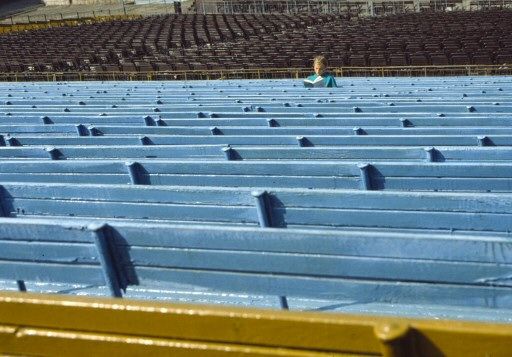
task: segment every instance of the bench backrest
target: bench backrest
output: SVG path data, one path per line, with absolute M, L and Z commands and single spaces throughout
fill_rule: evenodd
M 146 158 L 186 158 L 195 159 L 220 158 L 225 157 L 229 160 L 346 160 L 352 161 L 357 160 L 390 160 L 394 161 L 399 160 L 436 162 L 453 161 L 477 161 L 481 162 L 504 161 L 512 161 L 512 147 L 477 147 L 451 146 L 439 147 L 389 146 L 385 147 L 375 146 L 319 147 L 306 147 L 246 146 L 198 145 L 145 145 L 109 146 L 103 145 L 95 146 L 9 147 L 0 147 L 0 160 L 10 159 L 31 158 L 58 160 L 71 159 L 117 158 L 129 159 Z
M 403 127 L 404 121 L 400 127 L 372 126 L 354 126 L 324 127 L 311 122 L 309 126 L 303 127 L 284 127 L 274 126 L 268 127 L 228 126 L 216 126 L 212 125 L 204 126 L 155 126 L 149 126 L 118 124 L 109 125 L 101 124 L 94 125 L 84 124 L 62 124 L 44 125 L 28 124 L 24 125 L 14 124 L 0 124 L 0 133 L 18 136 L 36 134 L 53 136 L 60 133 L 72 136 L 80 129 L 81 135 L 99 136 L 104 135 L 196 135 L 204 136 L 209 135 L 244 136 L 262 135 L 267 136 L 274 135 L 311 136 L 336 135 L 398 135 L 402 136 L 415 135 L 469 135 L 474 136 L 489 135 L 512 135 L 512 129 L 508 126 L 491 127 L 487 126 L 463 127 Z M 273 125 L 277 122 L 268 121 L 267 125 Z
M 424 231 L 415 233 L 391 232 L 338 231 L 315 229 L 310 230 L 192 225 L 176 225 L 148 223 L 127 223 L 112 221 L 107 224 L 85 224 L 76 220 L 22 219 L 2 218 L 0 222 L 0 279 L 47 283 L 59 282 L 77 285 L 109 285 L 111 295 L 120 297 L 124 288 L 127 297 L 134 295 L 128 288 L 135 286 L 146 289 L 148 295 L 158 298 L 175 284 L 213 292 L 233 292 L 254 295 L 274 295 L 334 301 L 351 300 L 361 304 L 392 301 L 396 303 L 486 308 L 486 299 L 495 298 L 495 308 L 510 308 L 507 298 L 511 287 L 499 284 L 499 277 L 508 275 L 510 260 L 507 254 L 509 236 L 505 234 L 477 235 L 465 233 L 451 234 Z M 495 255 L 486 248 L 490 246 L 505 254 Z
M 36 282 L 53 283 L 57 282 L 62 283 L 90 285 L 107 285 L 112 296 L 121 297 L 121 288 L 126 286 L 127 282 L 117 277 L 113 251 L 115 250 L 115 255 L 120 256 L 122 248 L 112 248 L 110 240 L 104 233 L 99 226 L 91 225 L 86 229 L 72 223 L 60 225 L 42 221 L 34 222 L 29 221 L 21 222 L 10 219 L 1 219 L 0 236 L 0 279 L 11 280 L 17 280 L 21 291 L 26 289 L 25 280 Z
M 224 145 L 297 146 L 422 146 L 512 146 L 512 135 L 502 135 L 472 136 L 466 135 L 462 136 L 438 135 L 439 136 L 409 135 L 378 136 L 358 135 L 335 136 L 327 135 L 288 136 L 276 135 L 271 136 L 257 135 L 211 135 L 206 136 L 192 135 L 125 136 L 127 135 L 91 136 L 30 136 L 24 135 L 20 136 L 14 135 L 0 137 L 0 147 L 3 141 L 8 146 L 78 146 L 117 145 L 122 146 L 135 145 Z
M 297 226 L 358 227 L 498 231 L 509 231 L 512 224 L 507 218 L 510 214 L 511 195 L 507 193 L 463 193 L 327 190 L 281 189 L 254 192 L 249 188 L 209 188 L 135 185 L 79 185 L 32 183 L 3 183 L 1 193 L 4 215 L 10 216 L 37 215 L 72 216 L 180 221 L 212 222 L 236 224 L 257 224 L 276 227 Z
M 370 164 L 351 162 L 280 160 L 271 161 L 181 160 L 139 160 L 135 161 L 113 160 L 55 160 L 51 161 L 29 160 L 8 160 L 0 162 L 0 182 L 27 182 L 113 184 L 128 184 L 208 186 L 219 187 L 268 187 L 328 189 L 352 189 L 375 190 L 390 189 L 395 190 L 508 192 L 512 192 L 512 165 L 505 163 L 427 163 L 405 162 L 377 162 Z

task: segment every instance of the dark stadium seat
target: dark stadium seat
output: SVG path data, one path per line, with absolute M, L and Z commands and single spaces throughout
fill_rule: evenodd
M 369 58 L 369 65 L 372 66 L 380 67 L 381 66 L 385 66 L 387 65 L 387 61 L 385 57 L 382 55 L 370 55 Z
M 367 66 L 374 62 L 376 66 L 391 65 L 391 56 L 401 53 L 410 58 L 411 65 L 423 66 L 431 64 L 430 57 L 434 57 L 434 63 L 441 65 L 444 61 L 437 54 L 444 53 L 455 65 L 478 64 L 490 64 L 496 54 L 502 54 L 500 65 L 507 59 L 504 54 L 510 52 L 512 45 L 506 35 L 511 31 L 512 13 L 506 10 L 488 10 L 490 11 L 413 13 L 370 18 L 363 21 L 348 21 L 330 14 L 211 14 L 207 15 L 173 14 L 154 16 L 133 20 L 119 20 L 74 26 L 56 27 L 28 32 L 19 32 L 1 35 L 0 52 L 13 61 L 19 61 L 20 68 L 13 64 L 9 70 L 15 72 L 21 72 L 25 66 L 33 66 L 37 63 L 70 62 L 63 67 L 55 70 L 90 70 L 84 60 L 105 65 L 121 65 L 127 63 L 125 70 L 146 72 L 150 68 L 139 65 L 134 68 L 129 63 L 136 62 L 152 63 L 161 62 L 170 64 L 195 62 L 210 68 L 254 68 L 269 67 L 269 59 L 279 58 L 274 67 L 308 67 L 312 57 L 321 53 L 330 58 L 351 57 L 343 64 L 350 66 Z M 470 55 L 481 50 L 488 54 L 473 60 Z M 393 65 L 401 65 L 402 61 L 395 59 Z M 192 67 L 204 70 L 204 66 L 194 65 Z M 481 27 L 470 26 L 471 23 L 479 23 Z M 38 50 L 42 45 L 46 50 L 42 53 Z M 385 35 L 392 29 L 393 35 Z M 230 45 L 234 40 L 238 46 Z
M 426 54 L 422 53 L 414 53 L 410 55 L 410 64 L 413 66 L 423 66 L 431 64 Z
M 391 54 L 389 57 L 389 65 L 392 66 L 406 66 L 408 65 L 407 56 L 404 54 Z
M 490 53 L 482 52 L 474 52 L 472 56 L 472 62 L 473 64 L 492 65 L 494 64 L 494 62 L 491 55 L 488 54 Z
M 359 55 L 351 54 L 348 59 L 350 66 L 363 67 L 368 65 L 368 63 L 365 55 Z
M 447 57 L 444 53 L 432 53 L 430 56 L 432 65 L 449 65 L 450 63 L 449 59 Z
M 467 54 L 463 53 L 453 53 L 451 56 L 451 60 L 452 64 L 457 65 L 466 65 L 471 64 L 471 60 L 469 56 Z

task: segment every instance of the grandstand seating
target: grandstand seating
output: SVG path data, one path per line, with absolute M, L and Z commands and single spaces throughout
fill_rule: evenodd
M 6 34 L 0 36 L 0 70 L 4 72 L 77 71 L 117 71 L 140 72 L 174 70 L 188 71 L 193 70 L 224 69 L 309 67 L 311 57 L 321 53 L 332 59 L 332 66 L 340 66 L 439 65 L 500 64 L 510 62 L 512 55 L 512 44 L 506 35 L 512 31 L 512 12 L 505 9 L 473 12 L 404 14 L 392 16 L 351 20 L 329 14 L 279 14 L 200 15 L 196 14 L 154 16 L 136 20 L 117 21 Z
M 167 159 L 163 161 L 137 160 L 139 184 L 179 186 L 177 185 L 268 188 L 270 182 L 273 187 L 312 188 L 321 189 L 358 189 L 362 187 L 362 178 L 368 171 L 369 177 L 368 188 L 372 190 L 390 189 L 424 191 L 422 190 L 493 192 L 512 192 L 511 173 L 512 166 L 507 163 L 419 163 L 381 162 L 364 165 L 354 162 L 325 161 L 321 162 L 302 162 L 281 160 L 277 162 L 231 162 L 210 160 L 207 166 L 200 162 Z M 12 182 L 37 182 L 107 184 L 131 184 L 130 167 L 133 161 L 105 160 L 55 161 L 5 160 L 0 163 L 0 180 Z
M 218 81 L 200 82 L 10 83 L 0 88 L 0 237 L 0 285 L 4 289 L 249 305 L 301 309 L 313 309 L 511 321 L 508 244 L 511 228 L 512 181 L 509 77 L 447 78 L 339 79 L 339 88 L 313 90 L 302 88 L 300 81 Z
M 508 267 L 494 264 L 495 258 L 485 253 L 484 245 L 492 241 L 498 250 L 507 246 L 504 237 L 494 236 L 478 243 L 482 248 L 478 250 L 472 236 L 439 234 L 407 234 L 397 231 L 391 236 L 382 232 L 364 232 L 357 230 L 344 232 L 289 229 L 258 229 L 246 227 L 225 227 L 185 226 L 160 224 L 146 225 L 118 222 L 112 226 L 90 225 L 86 229 L 79 223 L 57 223 L 46 220 L 24 220 L 2 219 L 3 230 L 2 261 L 1 278 L 9 278 L 77 284 L 102 285 L 107 281 L 112 295 L 121 296 L 120 288 L 135 285 L 151 290 L 162 289 L 170 283 L 190 284 L 217 290 L 250 294 L 272 294 L 291 297 L 319 298 L 319 290 L 323 300 L 363 300 L 384 301 L 392 299 L 396 303 L 428 303 L 435 298 L 438 305 L 448 301 L 462 307 L 480 307 L 483 300 L 493 297 L 497 300 L 495 308 L 510 309 L 507 299 L 509 289 L 489 277 L 507 274 Z M 100 248 L 99 236 L 109 248 Z M 79 257 L 77 263 L 69 266 L 73 257 Z M 104 278 L 98 260 L 105 269 Z M 351 257 L 347 249 L 358 254 Z M 403 244 L 407 244 L 407 251 L 400 248 Z M 399 286 L 392 281 L 403 281 Z M 429 284 L 434 279 L 438 285 Z M 158 249 L 151 249 L 158 242 Z M 435 266 L 429 260 L 436 260 Z M 134 293 L 128 290 L 128 297 Z
M 508 77 L 453 79 L 340 79 L 340 88 L 313 91 L 299 87 L 295 81 L 216 82 L 8 84 L 1 89 L 0 168 L 2 222 L 0 230 L 0 278 L 5 289 L 13 289 L 240 304 L 302 309 L 335 307 L 341 311 L 399 313 L 388 304 L 401 304 L 405 315 L 432 315 L 501 321 L 509 319 L 508 261 L 506 244 L 511 227 L 510 106 Z

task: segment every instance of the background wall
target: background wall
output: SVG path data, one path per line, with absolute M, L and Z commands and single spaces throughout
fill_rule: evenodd
M 44 0 L 45 5 L 81 5 L 100 4 L 121 4 L 123 0 Z
M 26 9 L 32 9 L 43 4 L 43 2 L 39 0 L 0 0 L 0 16 L 8 16 L 11 14 L 16 13 L 20 11 Z

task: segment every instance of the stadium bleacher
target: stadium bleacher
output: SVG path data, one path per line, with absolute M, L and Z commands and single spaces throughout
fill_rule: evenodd
M 0 90 L 0 198 L 2 215 L 0 229 L 0 276 L 2 289 L 239 305 L 305 310 L 321 310 L 510 322 L 509 250 L 512 186 L 509 77 L 447 77 L 443 78 L 362 78 L 338 79 L 339 88 L 309 90 L 295 80 L 261 81 L 6 83 Z
M 508 35 L 512 30 L 512 10 L 489 10 L 476 12 L 412 13 L 348 20 L 345 16 L 330 14 L 194 14 L 150 16 L 135 20 L 122 20 L 43 29 L 28 33 L 20 32 L 0 35 L 0 72 L 84 71 L 101 72 L 121 71 L 128 72 L 179 71 L 220 69 L 309 67 L 311 58 L 318 53 L 326 54 L 332 67 L 352 66 L 361 67 L 369 66 L 482 65 L 512 63 L 512 44 Z
M 194 0 L 187 2 L 156 0 L 101 0 L 54 1 L 58 6 L 34 6 L 37 1 L 0 1 L 0 144 L 0 356 L 98 356 L 137 355 L 216 356 L 220 355 L 433 357 L 438 356 L 509 356 L 512 344 L 511 236 L 512 226 L 512 76 L 494 76 L 512 73 L 512 14 L 510 0 L 401 1 L 267 0 Z M 304 88 L 301 78 L 311 71 L 311 58 L 326 54 L 338 88 Z M 27 11 L 10 14 L 2 10 L 4 2 Z

